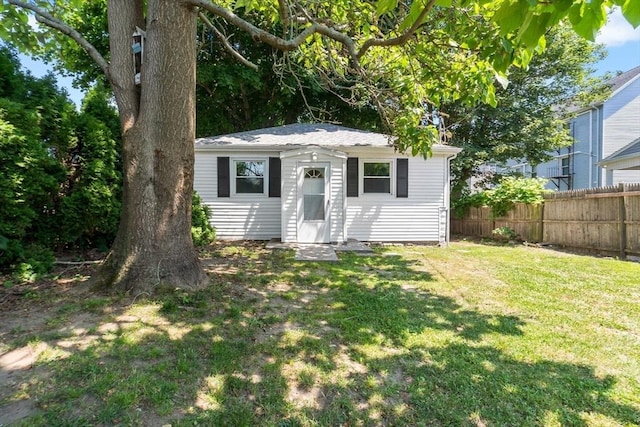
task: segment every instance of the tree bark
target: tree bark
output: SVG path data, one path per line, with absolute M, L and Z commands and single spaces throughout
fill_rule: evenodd
M 195 52 L 196 10 L 172 0 L 150 0 L 148 4 L 145 48 L 140 88 L 131 87 L 134 78 L 132 64 L 129 73 L 123 72 L 121 79 L 113 81 L 119 108 L 127 113 L 122 117 L 124 174 L 123 191 L 123 209 L 119 229 L 110 255 L 103 266 L 101 281 L 112 291 L 137 293 L 155 291 L 158 287 L 194 289 L 204 286 L 208 279 L 201 267 L 191 236 L 191 206 L 193 187 L 195 122 Z M 121 17 L 129 21 L 120 31 L 115 43 L 127 44 L 126 50 L 120 45 L 111 47 L 112 64 L 127 64 L 123 57 L 117 59 L 112 55 L 131 55 L 130 46 L 133 21 L 119 13 L 123 9 L 110 11 L 109 20 Z M 136 0 L 117 0 L 109 3 L 110 7 L 132 5 Z M 139 108 L 132 101 L 135 97 L 133 91 L 139 91 Z M 121 21 L 110 24 L 110 30 L 121 25 Z

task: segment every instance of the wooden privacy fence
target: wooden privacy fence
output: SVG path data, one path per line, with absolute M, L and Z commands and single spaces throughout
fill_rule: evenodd
M 622 257 L 629 255 L 640 255 L 640 184 L 621 184 L 616 186 L 552 193 L 545 196 L 544 203 L 537 205 L 516 204 L 515 208 L 504 217 L 492 218 L 490 208 L 471 208 L 467 215 L 460 219 L 451 217 L 451 233 L 473 236 L 494 237 L 493 230 L 500 227 L 508 227 L 514 230 L 522 240 L 533 242 L 542 242 L 570 248 L 587 250 L 607 254 L 616 254 Z

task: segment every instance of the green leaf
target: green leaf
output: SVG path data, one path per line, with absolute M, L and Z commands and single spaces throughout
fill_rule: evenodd
M 415 24 L 419 17 L 425 6 L 425 2 L 423 0 L 419 0 L 412 3 L 411 7 L 409 12 L 405 18 L 401 23 L 399 27 L 399 31 L 404 31 L 410 28 Z
M 495 76 L 496 79 L 503 89 L 505 89 L 508 87 L 509 83 L 509 81 L 507 77 L 504 73 L 496 73 Z
M 531 15 L 531 19 L 527 19 L 526 24 L 521 29 L 518 35 L 519 38 L 524 45 L 529 48 L 536 47 L 539 43 L 540 38 L 544 35 L 548 27 L 551 14 L 546 13 L 536 16 Z
M 572 0 L 555 0 L 553 4 L 555 10 L 559 12 L 565 12 L 572 6 L 573 2 Z
M 377 4 L 376 11 L 377 16 L 381 16 L 397 7 L 398 1 L 399 0 L 379 0 Z
M 526 2 L 510 3 L 512 2 L 503 2 L 499 9 L 493 14 L 492 21 L 499 25 L 501 34 L 504 35 L 509 33 L 521 27 L 522 23 L 522 18 L 520 17 L 526 16 L 530 13 Z
M 253 4 L 253 0 L 237 0 L 235 4 L 235 9 L 245 8 L 248 12 L 249 11 L 252 9 Z
M 436 0 L 435 4 L 436 6 L 445 7 L 451 7 L 452 5 L 452 0 Z
M 631 25 L 636 29 L 640 24 L 640 1 L 636 0 L 626 0 L 622 7 L 622 12 L 624 16 Z
M 593 42 L 598 31 L 606 21 L 606 11 L 603 5 L 599 2 L 589 3 L 575 4 L 569 11 L 569 19 L 575 32 L 581 36 Z

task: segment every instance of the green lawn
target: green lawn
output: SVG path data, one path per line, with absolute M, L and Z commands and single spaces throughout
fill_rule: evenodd
M 396 425 L 461 426 L 640 426 L 640 264 L 563 253 L 529 247 L 510 247 L 457 242 L 445 249 L 419 246 L 381 247 L 371 256 L 341 254 L 339 263 L 306 263 L 293 261 L 293 251 L 268 251 L 258 244 L 216 244 L 210 248 L 213 258 L 205 261 L 212 280 L 210 288 L 196 293 L 176 293 L 150 298 L 146 295 L 115 297 L 89 295 L 83 289 L 83 275 L 71 271 L 15 301 L 0 314 L 0 353 L 27 347 L 36 357 L 30 369 L 0 369 L 0 409 L 0 421 L 31 414 L 17 425 L 138 425 L 321 426 Z

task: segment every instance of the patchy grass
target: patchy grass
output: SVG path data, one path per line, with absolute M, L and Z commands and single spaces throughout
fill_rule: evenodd
M 145 299 L 91 295 L 82 289 L 86 271 L 79 279 L 59 277 L 61 286 L 47 285 L 28 297 L 14 299 L 0 309 L 0 424 L 33 425 L 228 425 L 235 426 L 414 425 L 623 426 L 640 425 L 640 264 L 560 253 L 536 248 L 493 246 L 459 242 L 446 249 L 417 246 L 377 248 L 373 256 L 340 254 L 340 263 L 296 263 L 291 251 L 269 251 L 255 243 L 214 244 L 204 262 L 211 276 L 211 286 L 199 292 L 174 292 Z

